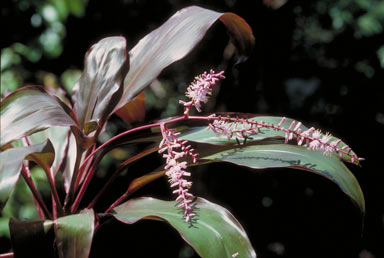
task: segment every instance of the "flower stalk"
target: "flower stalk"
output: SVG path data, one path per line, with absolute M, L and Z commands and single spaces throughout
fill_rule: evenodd
M 190 172 L 186 172 L 187 165 L 187 161 L 180 161 L 180 159 L 189 156 L 192 158 L 192 162 L 195 163 L 198 155 L 194 153 L 194 149 L 191 148 L 191 145 L 187 145 L 188 142 L 180 140 L 176 137 L 181 133 L 175 132 L 175 129 L 168 129 L 163 122 L 160 126 L 163 139 L 159 145 L 159 153 L 164 153 L 162 157 L 166 159 L 166 164 L 164 168 L 168 177 L 171 188 L 176 188 L 173 192 L 173 194 L 177 194 L 176 202 L 179 202 L 177 206 L 178 208 L 182 208 L 184 212 L 183 214 L 186 222 L 190 222 L 191 218 L 196 215 L 193 211 L 191 204 L 193 201 L 193 196 L 189 191 L 193 183 L 188 181 L 183 177 L 191 176 Z

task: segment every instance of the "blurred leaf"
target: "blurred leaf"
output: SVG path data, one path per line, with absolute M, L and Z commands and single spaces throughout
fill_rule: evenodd
M 1 105 L 1 147 L 13 141 L 53 126 L 76 126 L 76 124 L 69 114 L 71 114 L 71 110 L 57 98 L 46 93 L 41 87 L 33 86 L 27 86 L 15 91 L 2 100 Z
M 123 119 L 126 123 L 131 124 L 137 122 L 144 122 L 145 118 L 146 109 L 145 108 L 145 98 L 144 91 L 137 96 L 137 97 L 130 101 L 121 108 L 116 111 L 116 115 L 117 115 Z
M 54 257 L 54 237 L 52 227 L 52 221 L 19 221 L 11 219 L 9 224 L 11 236 L 12 246 L 13 251 L 16 257 Z
M 164 170 L 162 171 L 158 171 L 152 172 L 140 177 L 136 178 L 133 180 L 131 182 L 128 188 L 128 192 L 132 193 L 139 189 L 145 185 L 165 175 L 165 171 Z
M 128 55 L 126 51 L 126 40 L 122 37 L 109 37 L 101 40 L 90 48 L 86 54 L 85 59 L 84 71 L 80 79 L 73 88 L 73 94 L 72 98 L 74 102 L 74 109 L 82 129 L 88 121 L 99 121 L 100 126 L 102 126 L 116 105 L 123 91 L 122 84 L 129 67 Z
M 85 13 L 85 11 L 87 0 L 70 0 L 66 3 L 68 3 L 72 14 L 78 17 L 82 17 Z
M 61 76 L 61 81 L 64 87 L 69 94 L 72 94 L 72 90 L 77 81 L 80 79 L 81 75 L 82 74 L 80 70 L 70 69 L 65 71 L 64 72 Z
M 56 238 L 56 242 L 60 258 L 70 258 L 74 257 L 79 258 L 87 258 L 90 252 L 91 244 L 94 232 L 94 214 L 93 210 L 86 209 L 79 214 L 62 217 L 57 219 L 54 225 L 55 232 Z
M 185 222 L 179 208 L 176 207 L 176 201 L 164 201 L 147 197 L 132 199 L 116 207 L 113 216 L 124 223 L 132 224 L 142 219 L 149 219 L 165 221 L 175 228 L 186 242 L 193 247 L 200 256 L 212 258 L 233 257 L 234 254 L 238 253 L 238 257 L 257 257 L 245 231 L 239 223 L 228 210 L 218 205 L 201 198 L 196 198 L 193 204 L 195 208 L 194 212 L 198 215 L 189 223 Z
M 302 146 L 283 144 L 261 144 L 242 147 L 236 147 L 209 155 L 201 156 L 199 158 L 215 161 L 223 161 L 258 169 L 282 167 L 296 168 L 318 174 L 330 180 L 338 185 L 345 194 L 351 198 L 354 203 L 358 206 L 362 214 L 365 214 L 365 203 L 363 193 L 357 180 L 347 167 L 340 161 L 336 155 L 326 156 L 319 151 L 311 151 Z
M 11 148 L 0 153 L 0 212 L 3 208 L 9 196 L 13 190 L 16 183 L 19 177 L 22 165 L 25 159 L 36 161 L 38 159 L 49 167 L 50 167 L 54 159 L 54 150 L 52 145 L 50 141 L 47 141 L 46 143 L 24 147 Z
M 23 82 L 23 78 L 15 70 L 11 69 L 3 72 L 1 72 L 1 96 L 6 96 L 8 93 L 17 89 L 21 86 Z
M 161 71 L 169 65 L 179 60 L 189 53 L 203 37 L 207 31 L 218 18 L 222 17 L 230 33 L 230 36 L 233 36 L 237 46 L 246 48 L 238 50 L 243 54 L 248 51 L 254 40 L 253 35 L 248 24 L 241 18 L 234 14 L 220 13 L 199 7 L 195 6 L 190 6 L 179 11 L 170 18 L 161 26 L 144 37 L 138 43 L 130 52 L 130 69 L 124 81 L 124 92 L 120 101 L 115 110 L 119 109 L 136 96 L 158 76 Z

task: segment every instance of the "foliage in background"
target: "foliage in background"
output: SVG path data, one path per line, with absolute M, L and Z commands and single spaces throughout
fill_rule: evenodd
M 73 0 L 69 1 L 63 0 L 37 1 L 23 0 L 20 1 L 13 1 L 12 6 L 2 7 L 2 17 L 13 15 L 13 8 L 17 9 L 19 15 L 23 15 L 33 13 L 29 18 L 31 30 L 36 30 L 36 35 L 29 39 L 28 42 L 16 42 L 1 49 L 1 96 L 6 90 L 12 91 L 26 84 L 25 78 L 30 77 L 30 73 L 24 68 L 24 62 L 38 63 L 43 57 L 54 59 L 60 56 L 63 50 L 63 41 L 67 33 L 65 24 L 68 16 L 72 15 L 83 18 L 88 0 Z M 68 70 L 62 74 L 61 82 L 65 87 L 72 85 L 73 80 L 77 80 L 79 76 L 77 71 Z M 43 70 L 39 77 L 43 80 L 48 80 L 51 78 L 44 78 L 48 76 Z M 51 81 L 45 83 L 54 86 L 56 85 Z

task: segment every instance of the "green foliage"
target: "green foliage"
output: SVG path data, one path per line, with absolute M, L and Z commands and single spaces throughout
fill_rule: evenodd
M 190 244 L 201 257 L 210 257 L 214 258 L 225 257 L 231 257 L 236 254 L 240 257 L 257 257 L 255 253 L 245 231 L 239 223 L 228 210 L 218 205 L 208 201 L 202 198 L 198 198 L 194 203 L 197 208 L 198 216 L 193 219 L 190 223 L 185 223 L 185 221 L 180 219 L 180 209 L 176 207 L 177 202 L 171 201 L 164 201 L 151 198 L 141 198 L 137 199 L 133 199 L 119 206 L 114 209 L 115 213 L 113 216 L 124 223 L 132 224 L 142 219 L 149 219 L 165 221 L 175 228 L 186 242 Z

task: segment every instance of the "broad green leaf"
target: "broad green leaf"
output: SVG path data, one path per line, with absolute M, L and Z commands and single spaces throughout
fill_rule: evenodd
M 63 217 L 59 218 L 55 221 L 54 226 L 56 238 L 56 242 L 60 258 L 70 258 L 74 257 L 79 258 L 87 258 L 90 252 L 91 244 L 94 232 L 94 214 L 93 210 L 86 209 L 81 212 L 83 213 Z
M 97 121 L 101 128 L 120 98 L 123 91 L 122 84 L 129 67 L 128 55 L 126 49 L 126 40 L 122 37 L 109 37 L 101 40 L 89 49 L 85 56 L 84 72 L 79 80 L 73 88 L 73 94 L 72 98 L 74 102 L 74 109 L 82 129 L 88 122 Z
M 9 224 L 10 231 L 11 237 L 12 247 L 15 257 L 54 257 L 54 236 L 52 228 L 52 221 L 18 221 L 11 218 Z
M 221 19 L 228 29 L 235 42 L 235 45 L 239 47 L 245 47 L 239 51 L 245 55 L 253 47 L 254 39 L 252 32 L 248 24 L 242 19 L 235 14 L 221 13 L 195 6 L 190 6 L 179 11 L 172 16 L 161 26 L 144 37 L 138 43 L 130 52 L 130 69 L 124 81 L 124 93 L 115 111 L 123 106 L 137 95 L 158 76 L 163 69 L 187 55 L 201 40 L 207 31 L 216 20 Z
M 54 159 L 54 150 L 52 145 L 49 140 L 48 142 L 37 145 L 33 145 L 25 147 L 19 147 L 11 148 L 0 153 L 0 211 L 4 208 L 5 204 L 15 185 L 19 177 L 23 162 L 25 159 L 34 160 L 38 159 L 45 164 L 50 167 Z
M 176 201 L 166 201 L 145 197 L 142 198 L 132 199 L 115 208 L 113 216 L 125 223 L 132 224 L 142 219 L 151 219 L 165 221 L 175 228 L 186 242 L 192 246 L 201 257 L 213 258 L 232 257 L 232 255 L 239 254 L 235 257 L 257 257 L 244 229 L 228 210 L 218 205 L 201 198 L 196 198 L 194 203 L 196 216 L 191 223 L 186 223 L 176 205 Z
M 223 161 L 258 169 L 280 167 L 284 167 L 297 168 L 318 174 L 332 181 L 339 186 L 344 193 L 351 198 L 354 203 L 358 206 L 362 214 L 365 214 L 365 203 L 363 194 L 359 184 L 355 177 L 339 158 L 335 155 L 327 156 L 323 155 L 321 151 L 311 151 L 304 147 L 300 146 L 284 144 L 262 144 L 258 145 L 251 145 L 243 147 L 236 147 L 212 154 L 199 157 L 202 159 L 217 161 Z
M 1 113 L 0 117 L 1 121 L 1 146 L 23 137 L 48 128 L 52 126 L 77 126 L 71 116 L 72 114 L 70 109 L 57 98 L 46 93 L 41 87 L 35 86 L 28 86 L 15 91 L 7 96 L 1 103 Z

